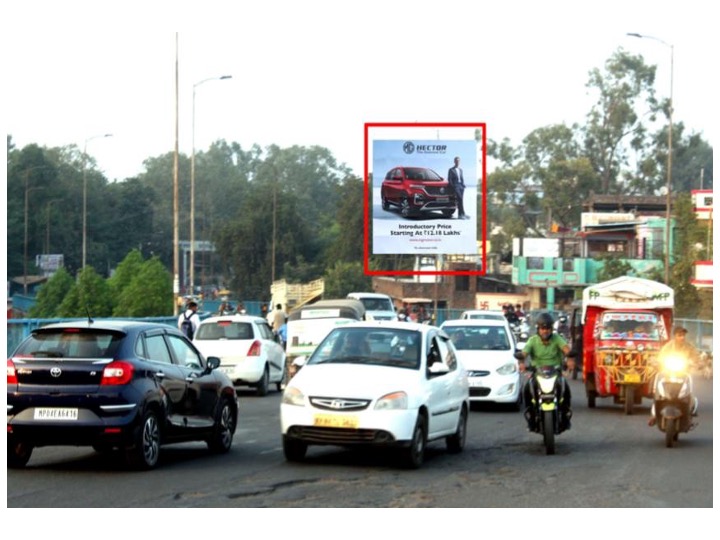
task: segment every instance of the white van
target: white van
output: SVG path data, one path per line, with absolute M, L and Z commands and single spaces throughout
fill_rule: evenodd
M 366 292 L 352 292 L 347 295 L 347 299 L 355 299 L 361 301 L 365 309 L 366 320 L 389 320 L 396 321 L 398 318 L 391 298 L 386 294 Z

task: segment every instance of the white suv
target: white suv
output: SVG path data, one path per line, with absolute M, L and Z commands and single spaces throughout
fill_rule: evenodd
M 264 318 L 245 315 L 214 316 L 201 321 L 193 339 L 193 343 L 205 357 L 212 356 L 219 357 L 221 361 L 219 370 L 227 374 L 236 387 L 249 386 L 256 388 L 257 395 L 262 396 L 267 395 L 270 383 L 276 383 L 278 392 L 282 389 L 282 385 L 285 369 L 286 357 L 284 349 Z

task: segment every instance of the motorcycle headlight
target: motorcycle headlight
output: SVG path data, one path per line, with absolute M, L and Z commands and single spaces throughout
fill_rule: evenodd
M 298 388 L 290 386 L 286 388 L 283 394 L 282 399 L 282 403 L 285 404 L 299 406 L 305 406 L 305 402 L 304 395 Z
M 408 395 L 404 392 L 394 392 L 379 398 L 375 406 L 375 410 L 398 410 L 407 409 L 408 405 Z
M 510 375 L 516 372 L 517 372 L 517 362 L 511 362 L 513 363 L 508 363 L 502 366 L 496 370 L 499 375 Z
M 662 367 L 664 371 L 671 372 L 680 372 L 687 371 L 687 360 L 685 357 L 674 355 L 663 357 L 662 362 Z

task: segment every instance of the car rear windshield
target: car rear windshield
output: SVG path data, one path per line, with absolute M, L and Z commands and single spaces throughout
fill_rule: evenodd
M 73 328 L 63 328 L 59 329 L 44 329 L 36 331 L 25 341 L 21 345 L 16 352 L 16 356 L 40 358 L 113 358 L 124 336 L 122 333 L 113 331 L 93 330 Z
M 252 324 L 245 322 L 221 321 L 215 322 L 204 322 L 199 327 L 194 340 L 238 340 L 253 339 L 253 333 Z
M 450 336 L 457 350 L 510 350 L 510 343 L 505 328 L 498 326 L 443 326 L 443 330 Z

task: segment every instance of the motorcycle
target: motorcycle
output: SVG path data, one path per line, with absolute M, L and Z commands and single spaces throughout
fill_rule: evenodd
M 669 356 L 661 360 L 660 369 L 656 377 L 650 425 L 656 425 L 660 431 L 665 433 L 665 439 L 666 447 L 671 448 L 678 440 L 680 432 L 686 433 L 695 428 L 698 424 L 692 420 L 697 408 L 697 400 L 692 396 L 693 385 L 689 372 L 688 359 L 678 356 Z
M 553 366 L 543 366 L 539 367 L 530 367 L 532 381 L 534 381 L 534 392 L 531 392 L 531 403 L 525 405 L 533 408 L 535 417 L 534 432 L 542 434 L 547 456 L 555 453 L 555 436 L 565 431 L 566 428 L 561 417 L 561 407 L 565 389 L 566 381 L 562 376 L 561 368 Z M 526 410 L 526 421 L 527 415 L 533 414 Z M 531 384 L 530 379 L 525 384 Z

